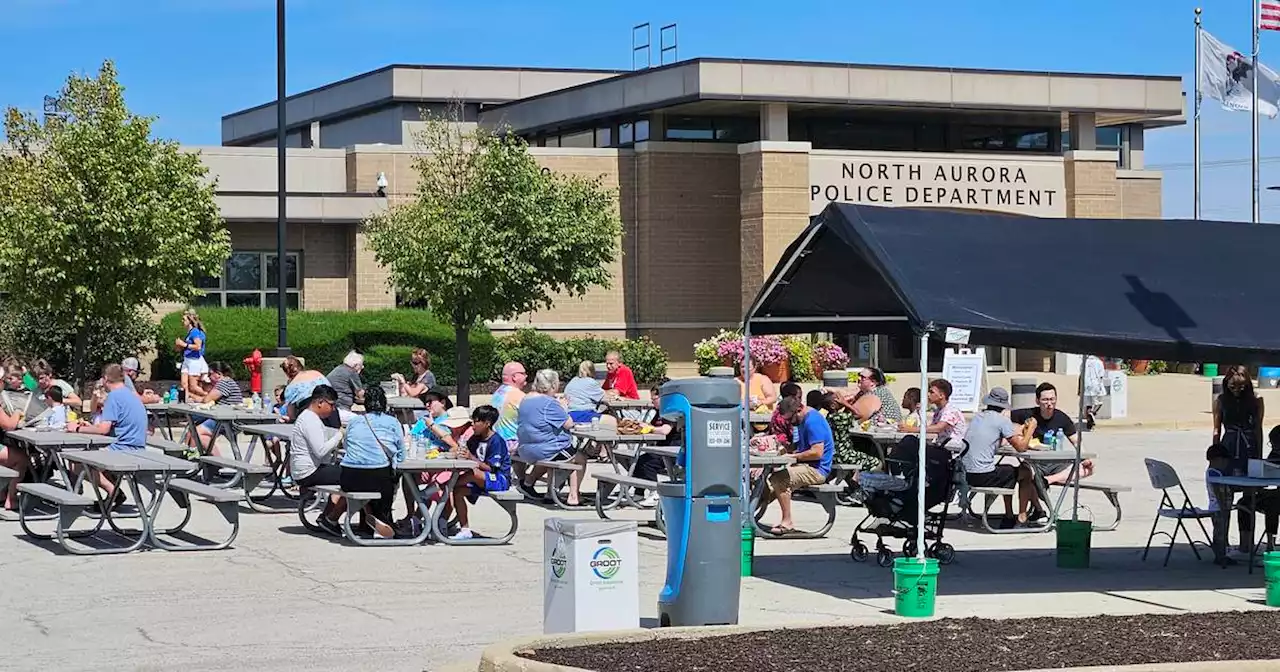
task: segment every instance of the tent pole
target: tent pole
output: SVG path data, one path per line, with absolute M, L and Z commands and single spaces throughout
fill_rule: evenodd
M 750 450 L 749 446 L 750 432 L 749 415 L 751 411 L 749 404 L 750 376 L 752 371 L 750 345 L 751 336 L 750 321 L 745 319 L 743 333 L 743 357 L 741 362 L 743 379 L 742 402 L 742 410 L 740 418 L 741 452 L 740 463 L 740 489 L 741 509 L 743 513 L 742 522 L 744 531 L 751 524 L 749 516 L 754 516 L 754 512 L 750 510 L 750 471 L 749 460 Z
M 1076 443 L 1074 469 L 1074 478 L 1072 516 L 1072 521 L 1078 521 L 1078 512 L 1080 485 L 1080 468 L 1082 460 L 1082 448 L 1084 428 L 1086 423 L 1085 376 L 1089 354 L 1084 354 L 1081 360 L 1079 380 L 1079 414 L 1077 420 Z
M 926 498 L 925 493 L 927 431 L 928 421 L 922 411 L 919 423 L 919 448 L 917 474 L 918 506 L 918 524 L 916 558 L 925 558 L 925 522 L 927 513 L 925 509 Z M 920 373 L 921 381 L 920 388 L 926 399 L 924 410 L 927 410 L 927 393 L 929 388 L 928 369 L 928 330 L 921 332 L 920 343 Z

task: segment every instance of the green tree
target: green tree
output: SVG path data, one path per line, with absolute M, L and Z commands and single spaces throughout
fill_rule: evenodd
M 111 323 L 157 302 L 186 302 L 199 293 L 194 278 L 218 274 L 230 252 L 229 234 L 219 214 L 212 184 L 198 154 L 184 151 L 174 142 L 151 137 L 152 119 L 129 112 L 113 63 L 106 61 L 95 76 L 71 75 L 43 118 L 10 107 L 3 117 L 7 146 L 0 146 L 0 289 L 8 293 L 6 301 L 16 310 L 42 310 L 56 316 L 74 337 L 74 379 L 82 382 L 91 325 Z
M 503 130 L 468 129 L 455 105 L 446 116 L 429 118 L 416 138 L 421 153 L 412 161 L 419 180 L 414 196 L 367 220 L 363 226 L 377 261 L 388 269 L 395 288 L 404 299 L 425 301 L 435 314 L 452 325 L 455 330 L 459 404 L 469 404 L 470 371 L 468 330 L 485 320 L 508 319 L 524 313 L 552 306 L 556 296 L 580 297 L 593 287 L 608 287 L 611 278 L 608 266 L 618 258 L 621 229 L 615 194 L 602 186 L 601 180 L 555 174 L 541 169 L 522 139 Z

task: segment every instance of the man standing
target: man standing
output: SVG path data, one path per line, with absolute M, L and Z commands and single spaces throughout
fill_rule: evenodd
M 796 463 L 783 470 L 774 471 L 769 477 L 768 488 L 760 503 L 761 510 L 767 507 L 770 497 L 777 498 L 781 513 L 781 521 L 769 531 L 778 537 L 794 531 L 792 515 L 792 494 L 794 490 L 825 483 L 829 475 L 833 461 L 835 446 L 830 426 L 819 410 L 805 406 L 796 398 L 784 397 L 778 404 L 778 413 L 798 429 L 799 440 L 793 455 Z
M 1057 408 L 1057 394 L 1055 386 L 1045 381 L 1036 388 L 1037 407 L 1012 411 L 1011 418 L 1014 423 L 1024 424 L 1034 417 L 1035 423 L 1034 439 L 1047 444 L 1046 437 L 1054 435 L 1060 429 L 1073 448 L 1078 445 L 1079 438 L 1075 424 L 1067 414 Z M 1070 474 L 1070 463 L 1044 463 L 1037 465 L 1049 484 L 1061 484 L 1066 483 Z M 1087 459 L 1080 463 L 1080 478 L 1088 478 L 1094 471 L 1094 462 Z M 1056 446 L 1060 450 L 1066 450 L 1068 446 Z
M 616 351 L 609 351 L 606 355 L 607 376 L 602 387 L 607 392 L 611 391 L 618 397 L 626 399 L 639 399 L 639 390 L 632 371 L 628 366 L 621 362 L 620 353 Z
M 518 409 L 525 396 L 524 390 L 527 380 L 526 368 L 518 362 L 507 362 L 502 368 L 502 383 L 491 397 L 491 404 L 500 412 L 495 431 L 507 442 L 509 453 L 515 453 L 518 447 L 517 431 L 518 427 Z
M 338 398 L 337 406 L 342 425 L 346 425 L 352 413 L 352 405 L 363 402 L 363 390 L 364 386 L 361 376 L 364 364 L 364 359 L 362 354 L 354 350 L 346 355 L 342 363 L 335 367 L 326 377 L 330 384 L 336 391 Z
M 78 422 L 68 426 L 68 430 L 78 433 L 114 436 L 117 440 L 107 448 L 111 450 L 125 450 L 138 451 L 145 450 L 148 422 L 146 410 L 138 396 L 127 388 L 123 368 L 117 364 L 111 364 L 104 368 L 103 375 L 108 392 L 102 413 L 97 423 Z M 98 473 L 98 481 L 112 506 L 117 506 L 124 500 L 124 496 L 105 475 Z

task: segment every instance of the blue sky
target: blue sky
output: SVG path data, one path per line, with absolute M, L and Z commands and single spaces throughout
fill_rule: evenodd
M 290 93 L 297 92 L 395 62 L 621 68 L 631 67 L 630 27 L 647 20 L 655 26 L 679 23 L 679 57 L 712 56 L 1043 70 L 1181 75 L 1189 91 L 1194 64 L 1193 2 L 1181 0 L 927 0 L 895 2 L 717 0 L 625 2 L 590 2 L 575 0 L 448 2 L 433 0 L 289 0 Z M 70 71 L 93 71 L 105 57 L 116 61 L 134 111 L 159 117 L 156 133 L 189 144 L 219 144 L 222 114 L 269 101 L 274 97 L 274 0 L 1 0 L 5 39 L 0 42 L 0 105 L 38 110 L 44 94 L 55 92 Z M 1224 112 L 1208 100 L 1202 115 L 1204 217 L 1247 220 L 1250 216 L 1250 126 L 1248 114 Z M 1148 135 L 1147 164 L 1164 170 L 1165 216 L 1190 216 L 1192 204 L 1192 134 L 1190 125 Z M 1205 0 L 1204 27 L 1243 53 L 1250 49 L 1251 0 Z M 1280 184 L 1280 120 L 1262 119 L 1262 185 Z M 1262 60 L 1280 70 L 1280 34 L 1262 35 Z M 1280 222 L 1280 193 L 1263 193 L 1263 220 Z

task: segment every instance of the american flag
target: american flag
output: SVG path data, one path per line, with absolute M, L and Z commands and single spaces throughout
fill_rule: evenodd
M 1260 4 L 1259 24 L 1258 28 L 1264 30 L 1280 30 L 1280 2 L 1264 0 L 1259 0 Z

